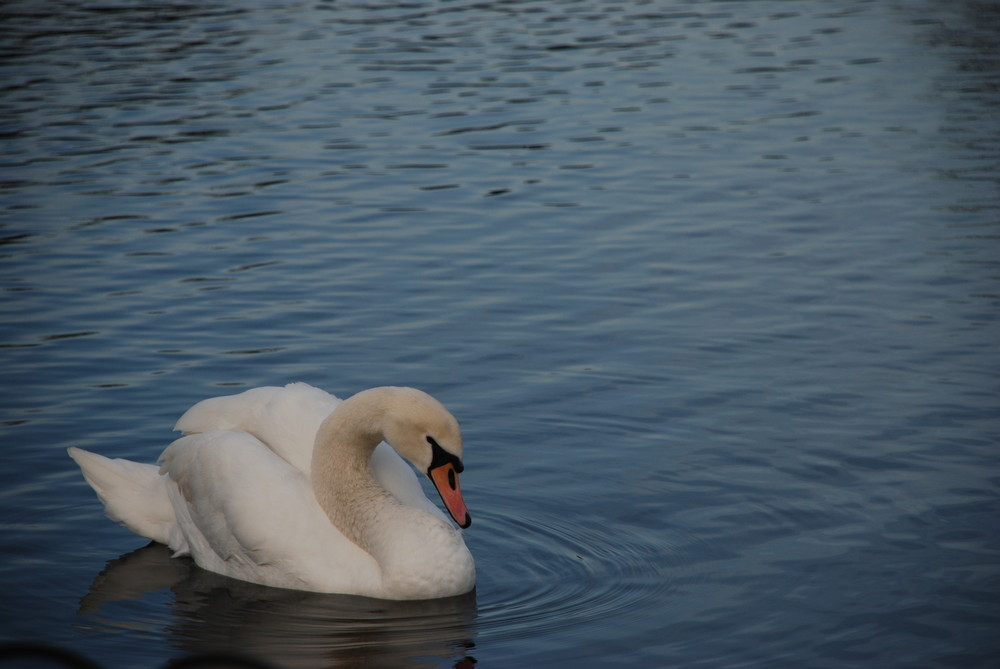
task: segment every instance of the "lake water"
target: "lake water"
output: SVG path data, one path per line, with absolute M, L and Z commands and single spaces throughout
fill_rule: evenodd
M 1000 5 L 984 1 L 506 1 L 99 3 L 62 1 L 3 4 L 0 313 L 1 640 L 49 643 L 108 667 L 145 668 L 201 653 L 235 652 L 278 667 L 996 667 L 1000 643 Z M 467 446 L 463 490 L 475 521 L 465 535 L 479 567 L 476 593 L 457 600 L 400 604 L 251 587 L 205 573 L 110 522 L 64 449 L 71 445 L 151 463 L 172 437 L 172 422 L 198 399 L 299 379 L 344 396 L 377 384 L 417 385 L 441 399 L 462 422 Z

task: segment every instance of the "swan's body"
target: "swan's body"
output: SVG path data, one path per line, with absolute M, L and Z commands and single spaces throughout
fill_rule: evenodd
M 432 478 L 453 518 L 464 528 L 470 521 L 458 486 L 457 473 L 461 471 L 462 442 L 457 421 L 434 398 L 411 388 L 378 388 L 362 392 L 343 402 L 321 390 L 299 383 L 280 388 L 268 387 L 199 402 L 181 417 L 175 428 L 186 434 L 166 448 L 156 466 L 109 458 L 75 448 L 68 449 L 103 502 L 108 516 L 141 535 L 169 546 L 178 555 L 191 555 L 200 567 L 235 578 L 278 587 L 396 599 L 422 599 L 464 594 L 475 586 L 474 562 L 459 532 L 423 493 L 416 477 L 401 455 Z

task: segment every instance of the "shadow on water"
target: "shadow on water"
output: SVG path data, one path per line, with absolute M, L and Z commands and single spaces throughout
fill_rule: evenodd
M 459 597 L 420 601 L 391 601 L 272 588 L 227 578 L 198 568 L 189 559 L 171 559 L 169 549 L 159 544 L 151 544 L 110 561 L 80 602 L 79 615 L 100 628 L 136 633 L 137 627 L 164 628 L 171 646 L 186 654 L 200 656 L 232 652 L 281 667 L 367 667 L 440 666 L 452 659 L 454 667 L 471 667 L 476 661 L 468 654 L 474 646 L 471 628 L 476 615 L 476 591 Z M 138 620 L 127 604 L 169 591 L 173 601 L 162 609 L 168 620 Z

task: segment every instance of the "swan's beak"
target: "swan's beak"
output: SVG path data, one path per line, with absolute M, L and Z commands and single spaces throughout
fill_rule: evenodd
M 472 522 L 460 490 L 458 474 L 453 463 L 448 462 L 430 469 L 428 473 L 450 515 L 461 528 L 467 528 Z

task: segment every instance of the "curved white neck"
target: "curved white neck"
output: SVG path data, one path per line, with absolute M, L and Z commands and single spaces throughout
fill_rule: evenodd
M 373 524 L 373 520 L 385 506 L 399 506 L 398 502 L 374 480 L 370 470 L 372 453 L 383 437 L 381 419 L 384 414 L 383 396 L 376 391 L 366 391 L 362 399 L 357 395 L 341 403 L 319 427 L 312 455 L 311 474 L 312 486 L 318 502 L 332 522 L 342 533 L 371 555 L 378 552 L 367 529 Z
M 394 390 L 383 388 L 363 392 L 341 403 L 319 427 L 312 455 L 311 479 L 314 496 L 332 524 L 345 536 L 373 558 L 381 571 L 381 587 L 394 597 L 419 599 L 466 592 L 474 586 L 475 573 L 473 560 L 460 535 L 448 522 L 423 510 L 403 504 L 374 479 L 371 469 L 371 458 L 376 447 L 384 438 Z

